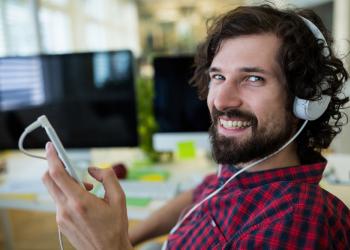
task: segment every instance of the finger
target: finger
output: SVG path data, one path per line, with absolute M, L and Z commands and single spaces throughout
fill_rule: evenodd
M 105 198 L 107 198 L 109 202 L 110 200 L 111 205 L 120 206 L 120 204 L 125 204 L 125 195 L 123 190 L 112 168 L 105 169 L 101 169 L 90 167 L 89 170 L 90 175 L 103 184 L 105 191 Z
M 63 204 L 66 202 L 66 198 L 62 191 L 56 184 L 53 180 L 47 170 L 44 175 L 42 177 L 42 181 L 46 187 L 50 195 L 57 204 Z
M 65 169 L 63 164 L 59 158 L 51 142 L 46 143 L 46 157 L 48 161 L 49 169 L 49 174 L 53 180 L 56 184 L 62 191 L 67 197 L 73 197 L 71 198 L 79 197 L 81 194 L 82 189 L 80 185 L 71 177 Z

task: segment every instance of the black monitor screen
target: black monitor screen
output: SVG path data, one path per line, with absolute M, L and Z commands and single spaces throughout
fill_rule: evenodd
M 45 114 L 55 128 L 65 147 L 74 148 L 124 146 L 137 146 L 136 111 L 134 77 L 134 60 L 131 51 L 116 51 L 114 52 L 80 53 L 57 55 L 45 55 L 36 57 L 37 65 L 34 72 L 31 68 L 32 75 L 39 75 L 36 81 L 41 83 L 32 84 L 33 80 L 25 84 L 32 86 L 31 90 L 35 95 L 29 91 L 21 96 L 13 88 L 11 96 L 1 88 L 0 92 L 0 149 L 16 148 L 18 139 L 23 129 L 41 115 Z M 1 65 L 8 65 L 10 60 L 29 61 L 26 57 L 18 58 L 0 58 L 0 75 L 6 75 L 6 78 L 0 78 L 2 86 L 10 86 L 9 82 L 18 82 L 18 69 L 2 67 L 7 69 L 1 71 Z M 28 136 L 25 141 L 25 147 L 30 148 L 38 148 L 43 147 L 48 138 L 43 130 L 38 129 Z M 36 100 L 32 100 L 36 94 Z
M 155 115 L 159 128 L 159 132 L 207 132 L 210 125 L 210 118 L 206 102 L 199 100 L 195 87 L 190 86 L 189 82 L 194 72 L 192 56 L 180 56 L 172 57 L 168 57 L 159 57 L 155 58 L 153 63 L 154 69 L 155 97 L 154 105 Z

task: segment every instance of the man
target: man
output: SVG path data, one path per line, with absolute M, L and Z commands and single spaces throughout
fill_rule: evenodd
M 158 211 L 128 235 L 124 193 L 111 170 L 90 169 L 90 174 L 104 184 L 106 195 L 103 201 L 86 192 L 66 174 L 51 145 L 47 144 L 47 156 L 49 160 L 49 170 L 42 179 L 57 204 L 57 221 L 60 228 L 74 246 L 80 249 L 127 249 L 149 238 L 169 232 L 184 211 L 196 205 L 169 234 L 167 249 L 350 249 L 350 213 L 348 208 L 338 199 L 320 188 L 318 184 L 326 163 L 319 150 L 328 147 L 335 135 L 340 132 L 342 115 L 340 108 L 349 100 L 338 95 L 348 75 L 341 62 L 330 49 L 332 41 L 319 18 L 312 12 L 280 11 L 268 6 L 240 7 L 220 17 L 209 30 L 206 40 L 199 47 L 196 59 L 196 70 L 193 81 L 202 98 L 206 98 L 212 119 L 210 131 L 214 159 L 220 164 L 218 174 L 209 176 L 196 188 L 181 194 Z M 306 124 L 293 110 L 296 97 L 311 100 L 322 100 L 322 94 L 330 96 L 330 102 L 319 118 Z M 314 23 L 323 34 L 327 41 L 317 38 L 302 16 Z M 248 166 L 253 167 L 237 175 L 240 170 Z M 301 131 L 296 140 L 289 139 Z

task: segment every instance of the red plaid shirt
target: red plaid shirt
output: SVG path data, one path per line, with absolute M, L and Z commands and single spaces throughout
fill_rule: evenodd
M 245 172 L 241 174 L 224 188 L 221 192 L 204 203 L 188 217 L 174 234 L 169 235 L 167 249 L 315 249 L 350 249 L 350 211 L 339 199 L 321 188 L 318 184 L 322 176 L 326 163 L 315 164 L 284 168 L 258 172 Z M 238 170 L 233 167 L 223 167 L 221 176 L 210 175 L 194 190 L 194 202 L 198 202 L 221 185 Z

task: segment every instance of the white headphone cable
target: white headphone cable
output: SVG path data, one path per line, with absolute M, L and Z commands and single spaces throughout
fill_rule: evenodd
M 18 142 L 18 147 L 21 152 L 26 155 L 32 157 L 40 159 L 46 160 L 46 157 L 37 155 L 35 155 L 24 149 L 23 144 L 24 139 L 30 131 L 26 129 L 25 130 L 21 135 Z
M 33 128 L 39 124 L 34 124 L 34 126 L 32 127 L 27 127 L 21 135 L 18 142 L 18 147 L 21 152 L 28 156 L 40 159 L 47 160 L 47 158 L 43 156 L 35 155 L 31 153 L 24 149 L 23 144 L 24 139 L 27 135 L 30 132 L 36 128 Z M 62 250 L 64 250 L 64 247 L 62 234 L 59 228 L 60 227 L 56 227 L 58 228 L 58 237 L 60 248 Z
M 62 234 L 59 227 L 57 225 L 58 235 L 59 242 L 60 248 L 62 250 L 64 250 L 64 247 Z
M 276 151 L 267 156 L 256 161 L 239 170 L 226 181 L 222 186 L 211 193 L 205 198 L 199 202 L 188 211 L 181 219 L 172 229 L 169 234 L 173 234 L 181 225 L 187 217 L 193 213 L 193 211 L 194 211 L 206 201 L 211 198 L 217 194 L 229 183 L 240 174 L 245 171 L 268 159 L 273 156 L 277 154 L 287 147 L 291 142 L 293 142 L 302 131 L 305 127 L 308 121 L 306 119 L 295 135 L 288 140 L 285 144 Z M 162 250 L 167 248 L 167 239 L 162 246 Z

